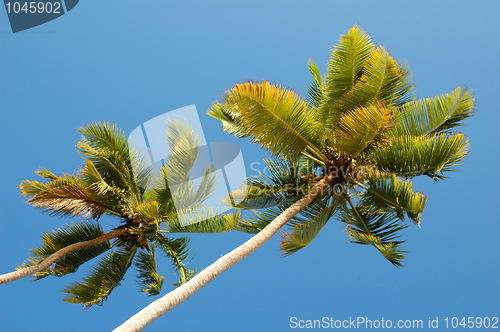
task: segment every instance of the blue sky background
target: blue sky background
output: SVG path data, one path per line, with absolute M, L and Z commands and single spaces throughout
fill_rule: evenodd
M 382 1 L 221 1 L 106 1 L 82 1 L 71 12 L 49 23 L 21 33 L 11 34 L 5 11 L 0 8 L 0 124 L 1 184 L 0 273 L 8 272 L 28 257 L 29 249 L 40 244 L 40 234 L 71 221 L 45 215 L 25 204 L 16 187 L 25 178 L 35 179 L 34 170 L 45 166 L 56 173 L 76 171 L 83 163 L 76 153 L 77 128 L 91 121 L 112 121 L 130 133 L 136 126 L 164 112 L 194 103 L 203 114 L 225 89 L 248 79 L 264 79 L 279 82 L 304 94 L 311 79 L 306 62 L 311 56 L 324 71 L 331 47 L 354 24 L 359 24 L 380 44 L 384 45 L 393 56 L 410 64 L 420 98 L 452 91 L 458 84 L 472 88 L 477 99 L 477 113 L 462 130 L 471 138 L 472 151 L 463 166 L 445 182 L 417 181 L 416 188 L 429 196 L 421 230 L 413 226 L 404 232 L 408 254 L 404 268 L 394 268 L 373 248 L 348 243 L 341 224 L 332 220 L 311 245 L 290 257 L 280 258 L 278 237 L 218 278 L 193 297 L 151 325 L 146 331 L 288 331 L 289 318 L 320 319 L 325 316 L 343 319 L 360 316 L 372 319 L 424 319 L 451 316 L 500 316 L 500 273 L 498 149 L 499 41 L 499 1 L 430 1 L 408 2 Z M 133 269 L 104 305 L 84 311 L 79 305 L 65 303 L 59 290 L 72 281 L 82 279 L 89 267 L 84 265 L 75 275 L 32 282 L 27 279 L 0 286 L 0 326 L 2 331 L 108 331 L 154 300 L 139 292 Z M 192 236 L 191 246 L 195 255 L 189 266 L 201 269 L 246 240 L 249 235 L 235 232 L 225 234 Z M 265 155 L 255 146 L 222 133 L 218 122 L 202 115 L 207 140 L 236 142 L 241 146 L 247 164 L 260 161 Z M 168 264 L 163 265 L 167 283 L 177 282 Z M 112 220 L 102 219 L 108 229 L 115 225 Z

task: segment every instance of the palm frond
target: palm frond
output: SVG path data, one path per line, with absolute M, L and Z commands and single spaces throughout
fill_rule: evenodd
M 402 68 L 396 62 L 383 47 L 379 47 L 371 52 L 365 63 L 362 75 L 352 88 L 334 103 L 330 104 L 330 112 L 334 115 L 327 118 L 326 125 L 327 128 L 334 128 L 338 117 L 342 114 L 358 107 L 367 106 L 373 103 L 377 102 L 389 107 L 400 105 L 413 99 L 411 92 L 413 88 L 412 80 L 409 77 L 408 73 Z
M 401 215 L 404 211 L 407 216 L 417 224 L 421 221 L 420 216 L 424 210 L 427 197 L 423 194 L 419 192 L 415 192 L 412 188 L 413 184 L 410 180 L 404 180 L 399 178 L 394 174 L 389 175 L 391 176 L 381 178 L 379 177 L 371 177 L 368 182 L 369 187 L 363 196 L 363 204 L 369 206 L 374 206 L 379 207 L 384 210 L 388 208 L 396 212 Z
M 291 231 L 283 231 L 280 239 L 283 256 L 287 256 L 298 251 L 311 243 L 335 212 L 342 199 L 338 195 L 328 204 L 323 201 L 321 201 L 315 204 L 309 205 L 307 209 L 302 211 L 302 216 L 308 218 L 304 221 L 299 219 L 294 221 Z
M 325 156 L 317 149 L 315 144 L 316 130 L 319 124 L 308 112 L 308 105 L 300 97 L 290 90 L 265 81 L 260 83 L 250 83 L 238 84 L 233 88 L 225 93 L 221 104 L 233 119 L 238 119 L 235 123 L 243 128 L 241 132 L 249 135 L 256 142 L 276 156 L 295 161 L 306 149 L 318 159 L 325 161 Z M 275 136 L 279 133 L 280 139 Z M 208 114 L 213 114 L 215 111 Z
M 31 254 L 31 258 L 17 269 L 20 269 L 35 265 L 55 252 L 72 244 L 84 241 L 91 240 L 103 235 L 104 233 L 98 224 L 90 222 L 91 223 L 76 223 L 67 225 L 62 228 L 54 230 L 50 233 L 43 233 L 42 238 L 43 243 L 40 247 L 32 249 Z M 59 260 L 50 268 L 35 274 L 34 278 L 38 280 L 49 275 L 60 277 L 66 274 L 75 272 L 82 264 L 98 256 L 111 248 L 110 242 L 106 241 L 99 244 L 82 249 L 69 254 Z
M 168 147 L 171 149 L 170 154 L 165 163 L 164 167 L 166 176 L 169 184 L 172 186 L 188 181 L 190 172 L 193 167 L 197 157 L 200 144 L 200 139 L 189 125 L 177 120 L 168 122 L 166 134 Z
M 248 130 L 243 126 L 239 120 L 241 118 L 238 113 L 235 113 L 230 110 L 230 105 L 225 105 L 221 103 L 217 103 L 212 105 L 212 106 L 207 113 L 210 117 L 211 116 L 216 119 L 221 120 L 222 126 L 223 131 L 240 138 L 250 136 Z
M 370 245 L 374 246 L 390 263 L 397 267 L 403 266 L 402 262 L 405 258 L 406 251 L 401 250 L 398 243 L 392 242 L 384 242 L 378 237 L 361 231 L 351 227 L 347 227 L 347 232 L 349 237 L 354 243 Z
M 179 282 L 173 285 L 175 286 L 179 286 L 186 282 L 190 279 L 195 275 L 196 271 L 191 269 L 187 268 L 184 262 L 188 257 L 190 250 L 186 248 L 188 247 L 189 239 L 185 237 L 173 239 L 168 238 L 164 237 L 160 234 L 156 234 L 152 239 L 154 245 L 165 253 L 166 257 L 172 260 L 173 265 L 179 275 Z
M 54 178 L 46 183 L 38 181 L 25 180 L 19 186 L 21 193 L 30 198 L 26 201 L 33 206 L 41 209 L 55 215 L 96 218 L 106 212 L 113 213 L 113 211 L 106 206 L 99 200 L 94 197 L 80 178 L 70 175 L 64 175 Z
M 236 229 L 243 232 L 250 233 L 258 233 L 263 229 L 286 209 L 290 205 L 285 203 L 280 205 L 270 207 L 262 210 L 263 211 L 255 210 L 251 210 L 251 212 L 246 214 L 244 218 L 240 219 Z M 297 223 L 303 223 L 315 217 L 316 208 L 316 204 L 322 204 L 322 202 L 332 196 L 331 190 L 326 190 L 317 197 L 310 205 L 306 207 L 287 223 L 292 227 Z
M 236 230 L 247 233 L 254 234 L 258 233 L 268 225 L 272 221 L 286 209 L 286 205 L 281 205 L 279 206 L 274 206 L 266 209 L 262 211 L 256 210 L 252 210 L 250 214 L 246 215 L 243 219 L 239 220 L 237 225 Z
M 451 171 L 459 164 L 469 151 L 469 144 L 467 138 L 461 133 L 453 134 L 441 133 L 428 136 L 419 137 L 411 136 L 399 136 L 392 139 L 390 143 L 386 147 L 374 150 L 371 156 L 378 169 L 387 172 L 392 172 L 400 176 L 409 178 L 419 175 L 427 175 L 434 179 L 441 179 L 446 177 L 442 173 Z
M 389 212 L 383 212 L 372 207 L 368 207 L 363 205 L 355 206 L 349 201 L 351 207 L 344 206 L 343 210 L 338 219 L 347 224 L 347 234 L 353 243 L 372 245 L 380 251 L 380 253 L 394 265 L 398 267 L 402 265 L 401 261 L 404 257 L 404 252 L 398 247 L 404 241 L 396 241 L 399 237 L 398 232 L 406 228 L 407 226 L 399 224 L 397 214 Z
M 470 90 L 459 87 L 452 92 L 431 98 L 422 99 L 404 104 L 395 113 L 395 125 L 392 131 L 392 135 L 408 135 L 419 136 L 426 135 L 437 132 L 442 132 L 461 125 L 461 121 L 472 115 L 474 106 L 474 99 Z
M 387 131 L 392 121 L 391 111 L 387 108 L 380 104 L 373 104 L 366 107 L 360 107 L 341 115 L 333 131 L 334 143 L 330 146 L 337 151 L 351 154 L 355 157 L 365 150 L 370 144 L 378 142 L 383 138 L 383 134 Z
M 296 187 L 289 184 L 282 187 L 270 186 L 266 183 L 252 180 L 252 185 L 247 185 L 240 189 L 231 192 L 228 198 L 224 199 L 224 203 L 235 208 L 242 209 L 263 209 L 278 205 L 291 204 L 301 198 L 308 191 L 304 188 Z M 232 202 L 239 202 L 235 207 Z
M 79 153 L 91 160 L 100 175 L 107 183 L 111 183 L 115 186 L 126 190 L 126 192 L 138 201 L 141 193 L 134 176 L 134 168 L 132 164 L 131 151 L 130 151 L 125 133 L 114 124 L 104 122 L 102 123 L 92 123 L 79 129 L 82 136 L 82 141 L 76 144 L 79 149 Z
M 159 275 L 157 271 L 155 252 L 153 246 L 147 251 L 141 251 L 136 255 L 135 260 L 135 265 L 138 272 L 138 277 L 143 288 L 141 290 L 151 296 L 158 295 L 161 291 L 162 286 L 164 281 L 164 276 Z
M 62 292 L 70 294 L 63 300 L 70 303 L 79 303 L 84 304 L 84 308 L 88 308 L 94 305 L 102 305 L 115 287 L 119 286 L 132 262 L 136 249 L 129 251 L 120 251 L 122 250 L 113 251 L 106 255 L 97 266 L 93 268 L 83 282 L 77 282 L 63 289 Z
M 330 101 L 335 102 L 346 93 L 352 89 L 361 76 L 367 60 L 374 49 L 375 45 L 372 41 L 370 36 L 358 26 L 356 25 L 350 29 L 346 35 L 342 35 L 337 46 L 333 50 L 328 64 L 326 78 L 326 96 Z
M 315 62 L 311 59 L 309 59 L 308 66 L 309 70 L 313 76 L 313 81 L 308 87 L 308 101 L 310 108 L 313 108 L 317 110 L 323 100 L 324 96 L 323 78 L 320 71 Z
M 317 175 L 318 171 L 316 166 L 313 162 L 306 158 L 302 158 L 297 162 L 291 163 L 278 160 L 264 159 L 265 166 L 259 178 L 248 178 L 246 184 L 241 188 L 230 193 L 230 197 L 224 200 L 225 203 L 236 208 L 251 209 L 261 209 L 283 204 L 291 204 L 306 194 L 313 185 L 318 181 L 321 176 Z M 235 207 L 233 202 L 238 202 Z
M 104 206 L 106 206 L 110 213 L 117 214 L 129 205 L 128 199 L 123 190 L 112 183 L 108 183 L 105 179 L 101 177 L 94 164 L 90 160 L 86 159 L 83 167 L 79 171 L 79 176 L 82 178 L 82 182 L 87 186 L 87 192 L 93 196 L 95 200 L 99 202 Z
M 230 214 L 219 214 L 215 211 L 211 209 L 200 209 L 189 213 L 186 211 L 182 211 L 183 215 L 181 217 L 182 222 L 179 221 L 178 215 L 167 219 L 166 230 L 173 233 L 218 233 L 230 231 L 235 229 L 241 216 L 241 212 L 237 212 Z
M 415 88 L 406 69 L 400 67 L 397 63 L 384 48 L 380 46 L 370 54 L 364 69 L 363 75 L 349 94 L 343 99 L 355 105 L 361 103 L 367 103 L 377 100 L 383 103 L 389 107 L 394 106 L 401 105 L 413 99 L 413 95 L 409 93 Z

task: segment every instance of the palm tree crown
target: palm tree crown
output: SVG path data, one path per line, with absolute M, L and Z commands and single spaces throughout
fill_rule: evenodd
M 159 294 L 165 278 L 157 273 L 155 249 L 159 249 L 172 263 L 179 276 L 178 286 L 193 277 L 195 271 L 186 267 L 185 261 L 189 253 L 188 245 L 189 239 L 185 237 L 171 238 L 166 234 L 184 232 L 221 232 L 233 229 L 237 222 L 238 214 L 211 217 L 197 223 L 179 223 L 179 217 L 194 218 L 193 213 L 212 192 L 215 178 L 208 166 L 198 186 L 194 187 L 189 180 L 189 174 L 197 157 L 199 140 L 189 127 L 177 121 L 168 124 L 166 139 L 171 152 L 158 174 L 154 174 L 151 168 L 142 167 L 138 153 L 130 148 L 125 133 L 114 125 L 106 123 L 94 123 L 80 129 L 83 140 L 77 143 L 78 151 L 84 158 L 84 166 L 74 175 L 66 174 L 58 176 L 47 170 L 36 171 L 47 181 L 23 181 L 20 186 L 21 193 L 28 197 L 28 203 L 52 214 L 84 219 L 43 235 L 43 246 L 32 250 L 32 257 L 18 269 L 21 269 L 38 264 L 57 251 L 75 243 L 102 238 L 105 234 L 101 227 L 99 218 L 104 215 L 115 217 L 119 222 L 114 230 L 113 241 L 109 239 L 73 252 L 60 259 L 50 267 L 36 273 L 34 277 L 38 279 L 51 275 L 59 277 L 74 272 L 84 263 L 102 254 L 108 252 L 82 282 L 77 282 L 62 290 L 69 294 L 64 301 L 75 303 L 83 303 L 85 307 L 101 304 L 120 283 L 131 264 L 135 265 L 143 291 L 150 295 Z M 176 186 L 181 189 L 189 211 L 181 211 L 175 207 L 168 184 L 172 179 L 184 184 Z M 175 173 L 175 180 L 170 177 Z
M 213 104 L 208 114 L 221 120 L 224 131 L 240 137 L 247 137 L 269 151 L 275 158 L 266 162 L 271 174 L 259 178 L 249 179 L 245 187 L 230 194 L 243 200 L 236 208 L 254 210 L 249 218 L 239 223 L 239 229 L 251 233 L 257 233 L 328 174 L 332 177 L 327 188 L 307 207 L 288 222 L 290 229 L 282 234 L 281 247 L 285 255 L 293 253 L 309 244 L 332 217 L 346 224 L 347 234 L 352 242 L 372 245 L 394 265 L 400 266 L 404 254 L 398 232 L 408 226 L 400 221 L 408 218 L 418 225 L 427 199 L 425 195 L 412 189 L 412 178 L 424 175 L 436 180 L 445 178 L 445 173 L 454 169 L 469 151 L 468 138 L 452 130 L 473 113 L 473 97 L 470 90 L 460 87 L 448 94 L 417 100 L 413 92 L 414 85 L 407 70 L 395 61 L 383 47 L 375 45 L 367 34 L 357 26 L 353 26 L 332 51 L 325 77 L 321 74 L 314 62 L 310 60 L 309 69 L 313 76 L 313 81 L 308 90 L 308 98 L 304 99 L 291 90 L 266 81 L 241 83 L 225 92 L 220 102 Z

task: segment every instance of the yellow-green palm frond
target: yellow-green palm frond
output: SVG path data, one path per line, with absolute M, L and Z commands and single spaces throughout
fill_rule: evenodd
M 322 112 L 326 113 L 324 122 L 326 130 L 335 128 L 338 118 L 342 114 L 358 107 L 370 105 L 374 103 L 380 103 L 388 107 L 398 106 L 414 99 L 412 92 L 413 84 L 408 72 L 394 60 L 383 47 L 379 47 L 372 50 L 364 62 L 364 66 L 361 71 L 361 75 L 357 79 L 351 89 L 335 100 L 330 100 L 322 106 Z
M 350 154 L 355 157 L 365 150 L 369 145 L 382 141 L 384 134 L 392 124 L 392 111 L 381 104 L 373 104 L 366 107 L 359 107 L 341 115 L 332 133 L 333 140 L 330 147 L 337 151 Z
M 239 114 L 231 112 L 229 105 L 225 105 L 221 103 L 217 103 L 212 105 L 207 114 L 221 121 L 223 131 L 240 138 L 250 136 L 245 127 L 240 124 L 239 120 Z
M 395 111 L 395 125 L 392 131 L 392 135 L 410 135 L 419 136 L 426 135 L 437 132 L 447 131 L 450 129 L 461 125 L 461 121 L 472 115 L 474 106 L 474 99 L 470 90 L 459 87 L 452 92 L 431 98 L 427 98 L 407 103 L 403 105 Z
M 346 93 L 352 89 L 363 73 L 363 69 L 368 58 L 374 50 L 375 46 L 370 36 L 358 26 L 356 25 L 349 30 L 347 34 L 341 36 L 337 46 L 333 49 L 328 64 L 326 77 L 326 94 L 328 101 L 334 102 L 340 98 Z
M 115 287 L 119 286 L 132 262 L 136 252 L 135 248 L 130 251 L 126 251 L 120 250 L 112 251 L 103 258 L 97 266 L 92 268 L 90 272 L 83 282 L 77 282 L 63 289 L 62 292 L 69 294 L 64 300 L 65 302 L 84 304 L 84 308 L 88 308 L 94 305 L 102 305 L 107 298 L 111 293 Z
M 57 251 L 75 243 L 94 239 L 105 234 L 97 223 L 75 223 L 67 225 L 62 228 L 54 230 L 50 233 L 44 233 L 42 236 L 43 245 L 39 247 L 31 250 L 31 258 L 17 269 L 25 268 L 37 264 Z M 111 246 L 109 240 L 102 243 L 72 252 L 59 260 L 51 267 L 34 275 L 35 280 L 51 275 L 60 277 L 66 274 L 75 272 L 81 265 L 107 251 Z
M 201 208 L 197 210 L 189 212 L 187 211 L 182 211 L 180 216 L 179 212 L 172 216 L 172 218 L 166 218 L 166 223 L 165 227 L 167 232 L 178 233 L 218 233 L 227 232 L 236 229 L 236 228 L 241 217 L 241 213 L 237 211 L 229 214 L 220 214 L 215 210 L 207 208 Z
M 243 135 L 248 135 L 256 142 L 276 156 L 291 160 L 299 158 L 304 152 L 309 151 L 317 160 L 326 161 L 325 157 L 316 146 L 317 131 L 319 124 L 308 112 L 308 104 L 292 91 L 265 81 L 258 83 L 249 82 L 237 85 L 225 93 L 221 105 L 231 118 L 236 119 L 235 124 L 243 129 L 239 132 Z M 209 111 L 209 115 L 213 115 L 222 108 L 215 106 Z
M 408 178 L 420 175 L 426 175 L 434 179 L 441 179 L 445 177 L 442 173 L 451 171 L 458 166 L 469 151 L 469 143 L 464 134 L 460 133 L 451 134 L 445 133 L 440 133 L 428 136 L 402 136 L 394 137 L 387 146 L 382 148 L 373 150 L 370 156 L 379 170 L 394 173 L 400 176 Z

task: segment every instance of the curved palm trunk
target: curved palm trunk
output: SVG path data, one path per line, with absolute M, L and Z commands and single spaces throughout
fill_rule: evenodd
M 96 245 L 121 235 L 127 231 L 125 228 L 117 229 L 103 235 L 94 239 L 80 242 L 72 244 L 57 251 L 42 261 L 35 265 L 12 272 L 0 275 L 0 284 L 2 284 L 17 280 L 32 275 L 45 269 L 49 267 L 56 262 L 65 256 L 75 251 L 91 246 Z
M 321 192 L 327 188 L 334 178 L 333 174 L 329 174 L 312 187 L 308 194 L 285 210 L 261 231 L 246 242 L 220 258 L 202 271 L 189 281 L 155 301 L 140 311 L 114 330 L 114 332 L 131 331 L 140 331 L 162 315 L 174 308 L 186 300 L 222 273 L 255 251 L 267 241 L 273 237 L 281 227 L 282 227 L 298 213 L 310 204 Z

